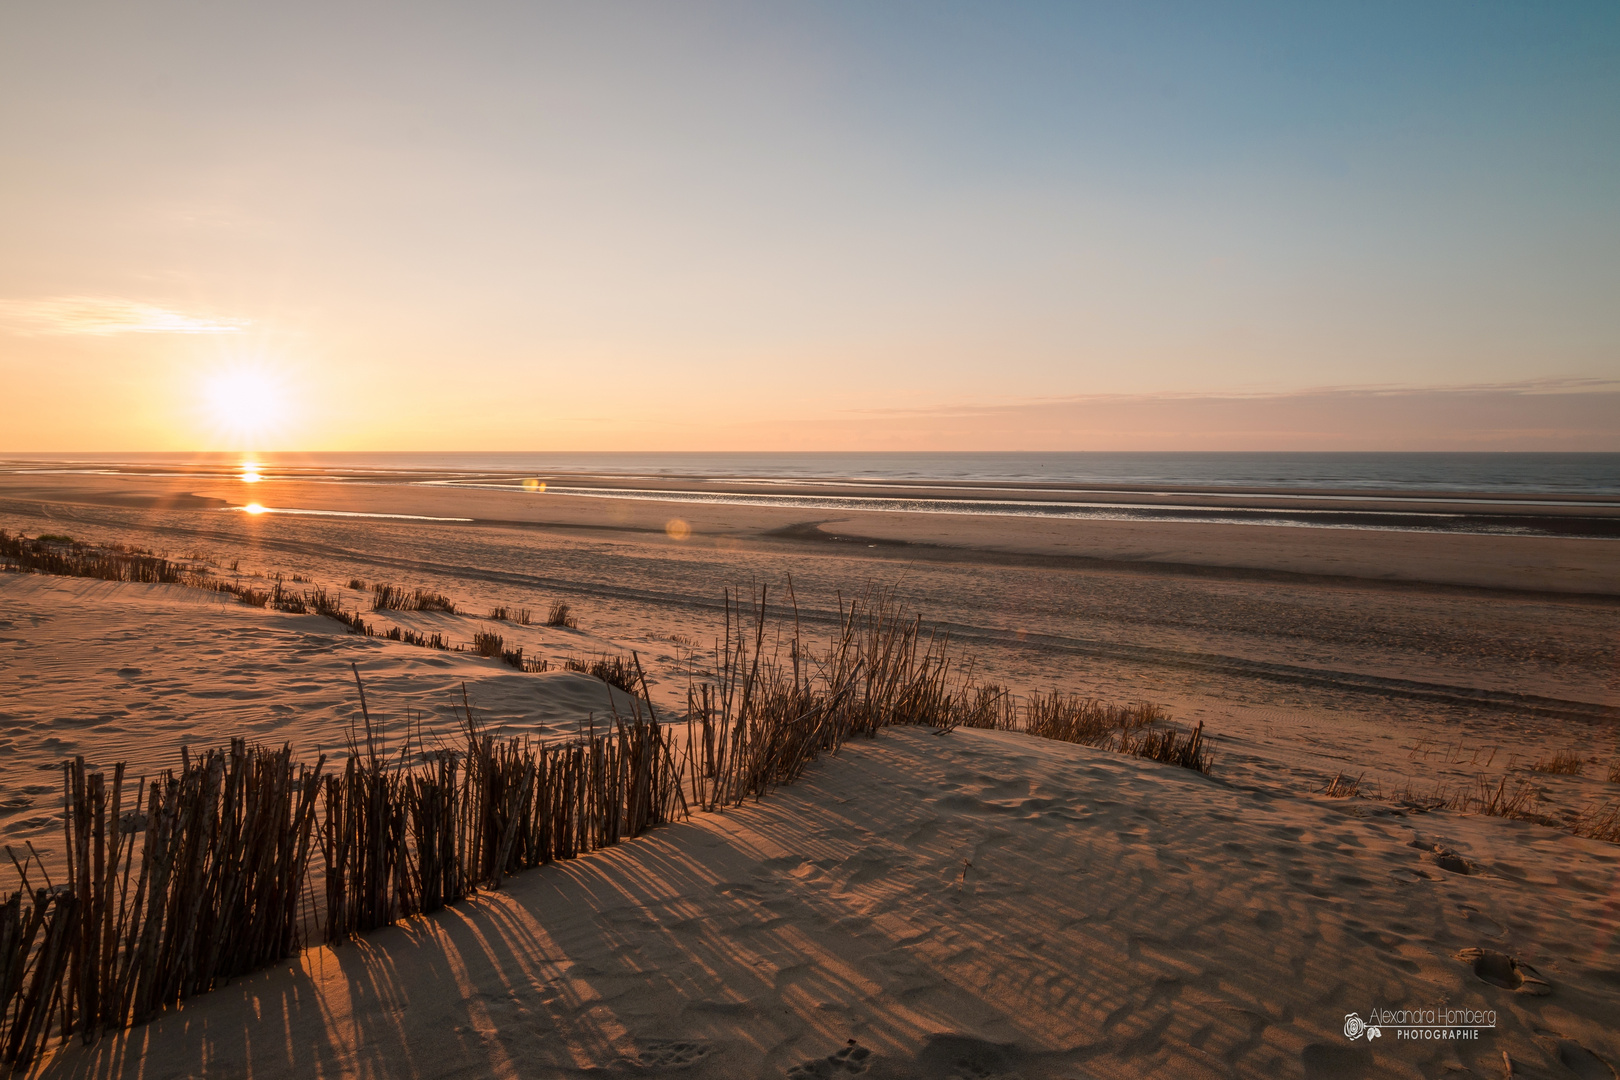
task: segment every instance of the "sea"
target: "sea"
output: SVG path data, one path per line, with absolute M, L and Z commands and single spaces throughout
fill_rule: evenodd
M 1116 488 L 1137 486 L 1147 490 L 1308 489 L 1329 491 L 1491 495 L 1620 496 L 1620 453 L 1406 452 L 844 452 L 401 452 L 0 454 L 0 471 L 64 470 L 118 473 L 195 471 L 204 476 L 235 470 L 251 459 L 266 473 L 385 479 L 394 473 L 451 477 L 555 475 L 796 481 L 831 480 L 1008 484 L 1029 483 Z
M 337 452 L 331 453 L 255 453 L 42 454 L 0 456 L 0 472 L 263 479 L 291 478 L 341 484 L 410 484 L 476 487 L 526 496 L 536 492 L 593 498 L 781 507 L 836 514 L 854 511 L 1172 521 L 1346 529 L 1482 533 L 1620 539 L 1620 453 L 1200 453 L 1192 452 L 952 453 Z M 250 512 L 363 517 L 411 517 L 340 510 L 253 504 Z

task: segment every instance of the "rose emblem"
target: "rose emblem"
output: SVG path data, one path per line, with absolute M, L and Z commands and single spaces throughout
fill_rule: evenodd
M 1367 1026 L 1359 1015 L 1354 1013 L 1345 1015 L 1343 1030 L 1345 1036 L 1351 1040 L 1357 1040 L 1366 1032 Z

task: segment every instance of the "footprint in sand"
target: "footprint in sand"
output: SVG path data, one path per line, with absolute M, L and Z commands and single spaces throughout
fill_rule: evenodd
M 1449 872 L 1467 875 L 1473 873 L 1473 865 L 1453 850 L 1439 844 L 1430 844 L 1418 839 L 1409 842 L 1409 846 L 1423 850 L 1421 858 L 1425 861 Z
M 793 1080 L 825 1080 L 836 1077 L 863 1073 L 867 1071 L 872 1052 L 867 1048 L 861 1046 L 852 1038 L 845 1047 L 825 1057 L 800 1064 L 789 1069 L 786 1075 Z
M 1616 1069 L 1603 1059 L 1574 1040 L 1562 1038 L 1557 1044 L 1557 1057 L 1560 1063 L 1582 1080 L 1617 1080 L 1620 1076 Z
M 1457 953 L 1455 958 L 1470 965 L 1476 977 L 1485 982 L 1529 996 L 1544 996 L 1551 993 L 1551 986 L 1534 968 L 1508 955 L 1488 949 L 1468 948 Z
M 1473 866 L 1454 851 L 1436 845 L 1433 850 L 1423 856 L 1425 860 L 1449 872 L 1465 875 L 1472 874 Z
M 1255 912 L 1252 916 L 1252 920 L 1259 929 L 1269 932 L 1278 930 L 1283 924 L 1283 917 L 1277 912 L 1267 909 L 1263 909 Z
M 656 1040 L 644 1045 L 639 1055 L 639 1064 L 644 1068 L 680 1069 L 695 1064 L 709 1056 L 714 1048 L 706 1043 L 690 1041 Z
M 931 1038 L 916 1059 L 917 1075 L 942 1080 L 1022 1080 L 1022 1068 L 1028 1061 L 1028 1054 L 1011 1044 L 998 1044 L 965 1035 L 941 1034 Z

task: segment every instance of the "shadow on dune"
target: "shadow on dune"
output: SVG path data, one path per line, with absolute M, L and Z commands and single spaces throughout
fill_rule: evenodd
M 127 1036 L 57 1058 L 48 1076 L 458 1077 L 511 1076 L 874 1077 L 1359 1076 L 1489 1065 L 1528 1023 L 1445 953 L 1458 929 L 1436 890 L 1391 877 L 1379 825 L 1218 785 L 1193 774 L 1070 746 L 1039 746 L 998 734 L 897 732 L 850 748 L 762 803 L 668 827 L 609 851 L 526 873 L 466 904 L 236 983 Z M 1502 1009 L 1501 1039 L 1471 1047 L 1348 1044 L 1338 1030 L 1347 1012 L 1431 996 L 1441 986 L 1454 1002 Z

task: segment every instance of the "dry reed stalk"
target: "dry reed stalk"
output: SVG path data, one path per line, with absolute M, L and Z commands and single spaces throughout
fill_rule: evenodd
M 24 915 L 20 892 L 0 907 L 0 1051 L 6 1063 L 21 1069 L 33 1060 L 52 1021 L 63 1039 L 76 1031 L 87 1041 L 239 974 L 288 955 L 299 946 L 295 900 L 305 875 L 315 790 L 310 772 L 292 769 L 289 748 L 271 752 L 236 740 L 229 750 L 184 757 L 181 773 L 134 785 L 135 807 L 125 811 L 125 769 L 117 765 L 111 777 L 88 771 L 81 757 L 64 765 L 64 829 L 68 878 L 61 887 L 38 890 Z
M 1577 776 L 1582 774 L 1585 763 L 1579 753 L 1571 750 L 1557 752 L 1550 758 L 1537 761 L 1530 767 L 1535 771 L 1548 774 Z
M 1545 820 L 1542 816 L 1533 811 L 1540 800 L 1540 795 L 1533 785 L 1520 780 L 1510 792 L 1507 787 L 1508 777 L 1504 774 L 1493 789 L 1483 774 L 1476 776 L 1474 793 L 1460 792 L 1453 801 L 1452 808 L 1465 812 L 1476 812 L 1484 815 L 1529 820 Z
M 185 583 L 190 572 L 188 567 L 145 551 L 112 546 L 94 547 L 75 542 L 66 537 L 29 539 L 0 530 L 0 559 L 7 566 L 21 571 L 115 581 L 154 583 Z
M 564 659 L 564 670 L 588 674 L 628 693 L 634 694 L 637 683 L 631 660 L 623 655 L 603 655 L 590 662 L 571 656 Z
M 1183 735 L 1171 729 L 1144 730 L 1139 736 L 1124 732 L 1119 736 L 1118 751 L 1124 753 L 1205 773 L 1209 771 L 1211 759 L 1203 734 L 1203 725 L 1200 721 L 1192 731 Z
M 1571 831 L 1580 836 L 1620 844 L 1620 803 L 1609 803 L 1590 807 L 1581 812 L 1570 825 Z
M 920 620 L 905 615 L 891 592 L 869 591 L 840 606 L 840 621 L 824 652 L 803 641 L 794 602 L 794 627 L 784 658 L 780 636 L 773 650 L 765 649 L 769 590 L 761 587 L 751 599 L 747 613 L 740 597 L 726 595 L 723 639 L 715 644 L 714 680 L 688 686 L 687 735 L 682 773 L 696 807 L 710 812 L 760 797 L 772 787 L 794 781 L 822 751 L 835 752 L 848 738 L 894 724 L 925 725 L 948 731 L 982 702 L 978 690 L 955 667 L 945 634 L 923 635 Z
M 436 632 L 430 635 L 408 630 L 395 626 L 378 636 L 391 640 L 418 647 L 424 647 L 448 652 L 450 646 L 442 634 Z
M 1353 798 L 1359 794 L 1364 773 L 1352 780 L 1342 773 L 1337 773 L 1322 792 L 1329 798 Z
M 1054 690 L 1049 695 L 1033 694 L 1026 703 L 1024 730 L 1030 735 L 1093 746 L 1101 746 L 1123 735 L 1129 735 L 1167 718 L 1157 706 L 1145 702 L 1117 705 L 1075 695 L 1064 695 Z
M 372 585 L 373 610 L 424 611 L 433 611 L 456 614 L 456 604 L 445 596 L 418 588 L 412 592 L 383 582 Z
M 1017 697 L 999 684 L 985 684 L 972 688 L 971 695 L 964 699 L 959 722 L 961 727 L 1007 731 L 1019 730 Z
M 30 1068 L 47 1035 L 49 1019 L 57 1007 L 68 981 L 68 960 L 77 913 L 77 897 L 70 892 L 39 889 L 34 892 L 30 909 L 25 915 L 19 910 L 14 938 L 15 1006 L 9 1018 L 0 1012 L 0 1037 L 0 1062 L 20 1072 Z M 36 950 L 32 944 L 43 926 L 44 933 Z

